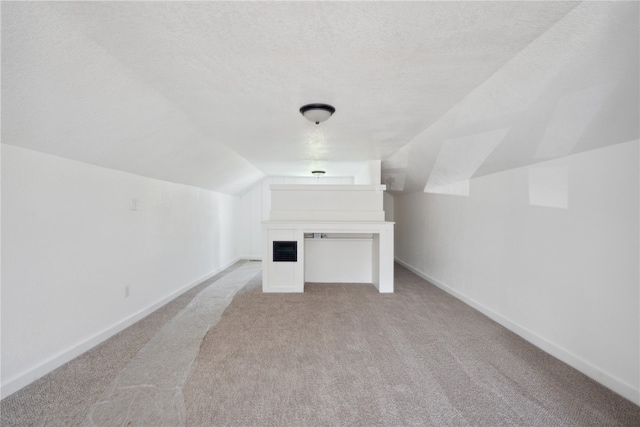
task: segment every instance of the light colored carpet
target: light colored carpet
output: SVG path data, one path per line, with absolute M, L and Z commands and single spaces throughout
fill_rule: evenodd
M 161 328 L 156 335 L 147 342 L 122 370 L 90 410 L 82 426 L 88 427 L 108 425 L 122 425 L 177 426 L 184 425 L 185 414 L 182 387 L 190 371 L 192 364 L 198 353 L 201 340 L 212 325 L 216 324 L 238 290 L 242 289 L 253 277 L 261 275 L 260 265 L 256 263 L 248 263 L 231 272 L 199 292 L 187 306 Z
M 174 320 L 201 292 L 236 270 L 252 263 L 254 269 L 260 269 L 260 263 L 239 262 L 208 280 L 186 292 L 151 314 L 92 349 L 17 392 L 0 401 L 0 425 L 21 427 L 28 426 L 78 426 L 83 424 L 95 405 L 100 402 L 122 373 L 126 371 L 132 360 L 136 359 L 145 346 L 159 334 L 165 326 Z M 105 426 L 114 426 L 121 414 L 113 413 L 113 419 L 103 421 Z M 169 370 L 163 370 L 167 377 L 173 373 Z
M 81 426 L 123 378 L 143 372 L 143 378 L 155 377 L 160 382 L 171 380 L 182 388 L 183 408 L 152 399 L 139 401 L 124 419 L 122 409 L 103 410 L 94 425 L 240 425 L 244 426 L 405 425 L 640 426 L 640 408 L 517 337 L 461 302 L 396 265 L 396 294 L 380 294 L 370 285 L 337 284 L 333 285 L 307 284 L 304 294 L 261 294 L 259 275 L 238 291 L 217 324 L 195 342 L 194 361 L 182 363 L 175 369 L 164 369 L 152 360 L 172 343 L 161 338 L 168 328 L 179 334 L 186 307 L 202 302 L 207 289 L 247 263 L 240 264 L 186 293 L 118 335 L 1 402 L 1 426 Z M 152 358 L 138 370 L 130 368 L 145 354 Z M 150 412 L 147 403 L 160 409 Z
M 403 425 L 494 426 L 589 426 L 640 425 L 640 408 L 594 382 L 572 368 L 543 352 L 463 303 L 424 281 L 403 268 L 396 265 L 396 294 L 379 294 L 372 285 L 336 284 L 306 284 L 304 294 L 263 294 L 258 287 L 236 297 L 216 326 L 211 329 L 203 341 L 194 369 L 183 390 L 187 407 L 186 426 L 238 425 L 243 426 L 395 426 Z

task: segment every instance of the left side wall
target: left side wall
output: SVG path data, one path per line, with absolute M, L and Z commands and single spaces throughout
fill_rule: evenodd
M 224 269 L 238 259 L 237 238 L 238 232 L 239 198 L 194 187 L 171 183 L 95 166 L 42 153 L 2 144 L 1 323 L 1 366 L 2 398 L 7 396 L 99 343 L 138 320 L 183 292 Z

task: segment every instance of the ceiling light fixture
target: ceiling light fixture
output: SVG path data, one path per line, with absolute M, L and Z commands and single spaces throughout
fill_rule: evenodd
M 300 113 L 309 120 L 318 124 L 321 122 L 325 121 L 335 112 L 335 108 L 331 105 L 319 103 L 314 103 L 305 105 L 300 108 Z
M 316 170 L 311 172 L 313 176 L 319 178 L 325 174 L 325 171 L 321 170 Z

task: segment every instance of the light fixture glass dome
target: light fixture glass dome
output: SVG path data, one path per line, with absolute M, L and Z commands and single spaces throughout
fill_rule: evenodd
M 321 170 L 315 170 L 311 172 L 313 176 L 317 177 L 318 178 L 324 175 L 325 173 L 325 171 Z
M 321 122 L 326 121 L 335 112 L 335 108 L 333 106 L 326 104 L 316 103 L 314 104 L 308 104 L 301 107 L 300 110 L 301 114 L 309 120 L 317 124 Z

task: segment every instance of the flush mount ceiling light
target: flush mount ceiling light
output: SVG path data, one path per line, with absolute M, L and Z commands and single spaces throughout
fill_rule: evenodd
M 309 120 L 318 124 L 321 122 L 325 121 L 335 112 L 335 108 L 331 105 L 318 103 L 304 105 L 300 109 L 300 113 Z
M 325 174 L 325 171 L 321 170 L 316 170 L 311 172 L 313 176 L 319 178 Z

